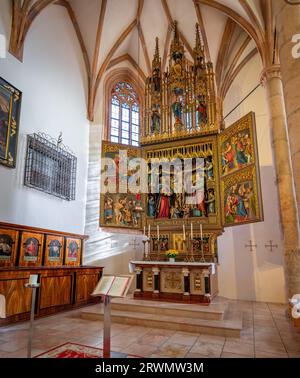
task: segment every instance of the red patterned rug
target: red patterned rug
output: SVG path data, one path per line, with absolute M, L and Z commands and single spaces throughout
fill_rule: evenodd
M 51 349 L 50 350 L 36 356 L 34 358 L 102 358 L 103 356 L 102 349 L 88 346 L 74 343 L 66 343 Z M 111 352 L 111 358 L 140 358 L 139 356 L 131 355 L 123 353 L 115 352 Z

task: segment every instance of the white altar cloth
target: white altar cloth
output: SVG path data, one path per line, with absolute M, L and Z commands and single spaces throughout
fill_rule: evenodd
M 181 267 L 180 266 L 186 267 L 190 266 L 194 267 L 201 266 L 211 266 L 211 272 L 213 276 L 216 272 L 216 264 L 207 262 L 208 263 L 198 262 L 184 262 L 184 261 L 172 263 L 167 261 L 130 261 L 129 264 L 129 271 L 130 273 L 134 273 L 136 264 L 137 265 L 142 265 L 140 264 L 147 265 L 159 265 L 163 266 L 164 265 L 168 266 L 169 265 Z

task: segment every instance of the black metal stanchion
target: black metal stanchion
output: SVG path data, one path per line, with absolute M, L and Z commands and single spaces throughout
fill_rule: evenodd
M 106 358 L 110 358 L 111 354 L 111 313 L 110 296 L 106 295 L 103 296 L 104 312 L 104 322 L 103 343 L 103 357 Z
M 37 288 L 41 285 L 37 283 L 33 284 L 27 283 L 29 284 L 25 284 L 25 287 L 28 288 L 32 289 L 32 298 L 31 305 L 30 322 L 28 338 L 27 354 L 27 358 L 31 358 L 32 347 L 33 329 L 34 314 L 35 310 L 36 292 Z

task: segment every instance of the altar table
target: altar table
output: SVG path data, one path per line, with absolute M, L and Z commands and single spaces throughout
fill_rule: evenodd
M 136 273 L 136 288 L 134 294 L 134 298 L 166 301 L 190 303 L 198 303 L 209 304 L 214 296 L 218 294 L 217 264 L 213 263 L 189 262 L 176 262 L 174 263 L 166 261 L 130 261 L 129 266 L 130 271 Z

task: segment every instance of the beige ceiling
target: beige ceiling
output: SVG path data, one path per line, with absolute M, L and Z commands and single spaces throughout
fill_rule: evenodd
M 136 26 L 128 35 L 113 54 L 112 59 L 128 54 L 139 64 L 145 75 L 149 74 L 146 61 L 146 55 L 152 61 L 155 45 L 155 37 L 159 38 L 161 56 L 163 56 L 168 30 L 170 23 L 161 0 L 144 0 L 143 8 L 140 17 L 140 23 L 145 42 L 144 51 Z M 105 14 L 99 52 L 98 70 L 112 47 L 122 33 L 137 16 L 139 0 L 108 0 Z M 78 23 L 80 27 L 90 60 L 93 58 L 98 23 L 101 5 L 101 0 L 68 0 L 75 12 Z M 212 63 L 216 66 L 218 54 L 221 45 L 222 37 L 228 17 L 221 12 L 206 5 L 199 4 L 207 37 Z M 177 20 L 180 30 L 192 49 L 195 43 L 195 25 L 198 20 L 193 0 L 166 0 L 166 5 L 173 20 Z M 223 0 L 220 1 L 243 16 L 250 21 L 247 15 L 238 0 Z M 237 25 L 233 42 L 232 50 L 233 54 L 246 35 L 245 31 Z M 256 12 L 257 1 L 250 0 L 251 5 Z M 191 59 L 190 55 L 187 50 L 187 57 Z
M 155 44 L 155 37 L 159 38 L 160 49 L 163 65 L 167 64 L 173 21 L 177 20 L 181 39 L 185 46 L 187 58 L 191 59 L 192 50 L 195 44 L 195 24 L 199 23 L 203 41 L 208 60 L 212 61 L 216 74 L 217 93 L 221 104 L 234 79 L 244 66 L 259 52 L 264 67 L 278 63 L 278 51 L 274 49 L 274 19 L 272 11 L 272 0 L 36 0 L 12 1 L 13 13 L 16 17 L 11 35 L 10 50 L 18 59 L 23 60 L 23 47 L 27 32 L 33 20 L 48 6 L 65 6 L 66 16 L 71 19 L 83 54 L 89 86 L 88 91 L 88 119 L 93 119 L 94 107 L 97 91 L 106 71 L 115 65 L 126 60 L 134 69 L 138 69 L 141 78 L 147 77 L 150 73 Z

